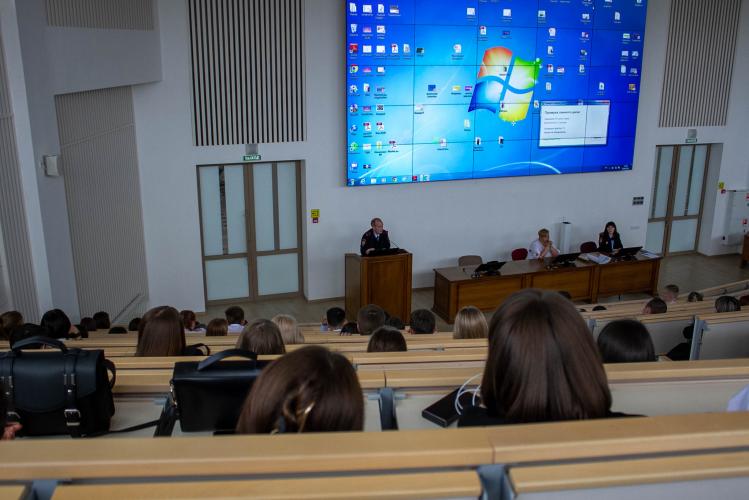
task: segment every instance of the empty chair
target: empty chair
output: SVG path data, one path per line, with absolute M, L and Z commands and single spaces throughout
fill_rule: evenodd
M 527 249 L 523 248 L 520 248 L 513 250 L 511 254 L 511 257 L 513 261 L 524 260 L 527 258 L 528 253 Z
M 598 245 L 593 241 L 589 241 L 582 243 L 580 246 L 580 252 L 583 253 L 588 253 L 597 251 Z
M 481 256 L 477 255 L 465 255 L 458 258 L 458 267 L 471 266 L 477 266 L 482 264 L 483 260 Z

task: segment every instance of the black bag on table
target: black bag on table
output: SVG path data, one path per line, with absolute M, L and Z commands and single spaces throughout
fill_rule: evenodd
M 200 362 L 188 361 L 175 363 L 171 386 L 171 398 L 167 401 L 155 434 L 158 436 L 171 435 L 175 421 L 179 419 L 182 432 L 214 431 L 231 431 L 235 428 L 243 404 L 255 380 L 267 362 L 258 362 L 256 354 L 247 350 L 229 349 L 215 354 Z M 246 360 L 225 360 L 229 357 L 242 357 Z
M 84 350 L 76 348 L 68 348 L 60 341 L 44 337 L 33 337 L 15 343 L 12 349 L 0 355 L 0 385 L 7 400 L 7 422 L 19 422 L 23 426 L 19 436 L 34 436 L 68 434 L 74 437 L 105 433 L 109 430 L 111 418 L 115 411 L 112 393 L 115 377 L 115 366 L 104 358 L 104 350 Z M 55 350 L 21 350 L 36 345 L 50 346 Z M 112 371 L 113 379 L 109 381 L 108 370 Z

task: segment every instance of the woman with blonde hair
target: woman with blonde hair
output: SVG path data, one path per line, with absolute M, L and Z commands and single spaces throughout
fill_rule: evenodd
M 477 308 L 473 306 L 467 306 L 459 310 L 455 318 L 453 330 L 453 337 L 456 339 L 476 339 L 488 337 L 488 324 L 484 314 Z
M 277 315 L 272 318 L 272 322 L 278 326 L 285 345 L 298 344 L 303 344 L 305 340 L 298 327 L 298 324 L 296 320 L 293 316 L 281 314 L 282 315 Z

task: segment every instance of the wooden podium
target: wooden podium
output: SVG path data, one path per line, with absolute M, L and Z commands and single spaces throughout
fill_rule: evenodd
M 362 257 L 358 254 L 349 253 L 345 255 L 345 304 L 347 319 L 355 321 L 358 310 L 363 306 L 369 304 L 376 304 L 386 310 L 391 316 L 395 316 L 408 323 L 411 310 L 412 268 L 412 254 L 402 249 L 402 252 L 391 255 Z

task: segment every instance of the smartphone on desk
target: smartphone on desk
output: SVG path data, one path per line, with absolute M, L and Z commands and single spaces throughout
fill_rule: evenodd
M 442 427 L 447 427 L 458 420 L 459 416 L 455 407 L 455 400 L 460 389 L 456 389 L 422 411 L 422 417 Z M 460 401 L 461 405 L 465 408 L 472 404 L 473 392 L 469 390 L 461 394 Z

